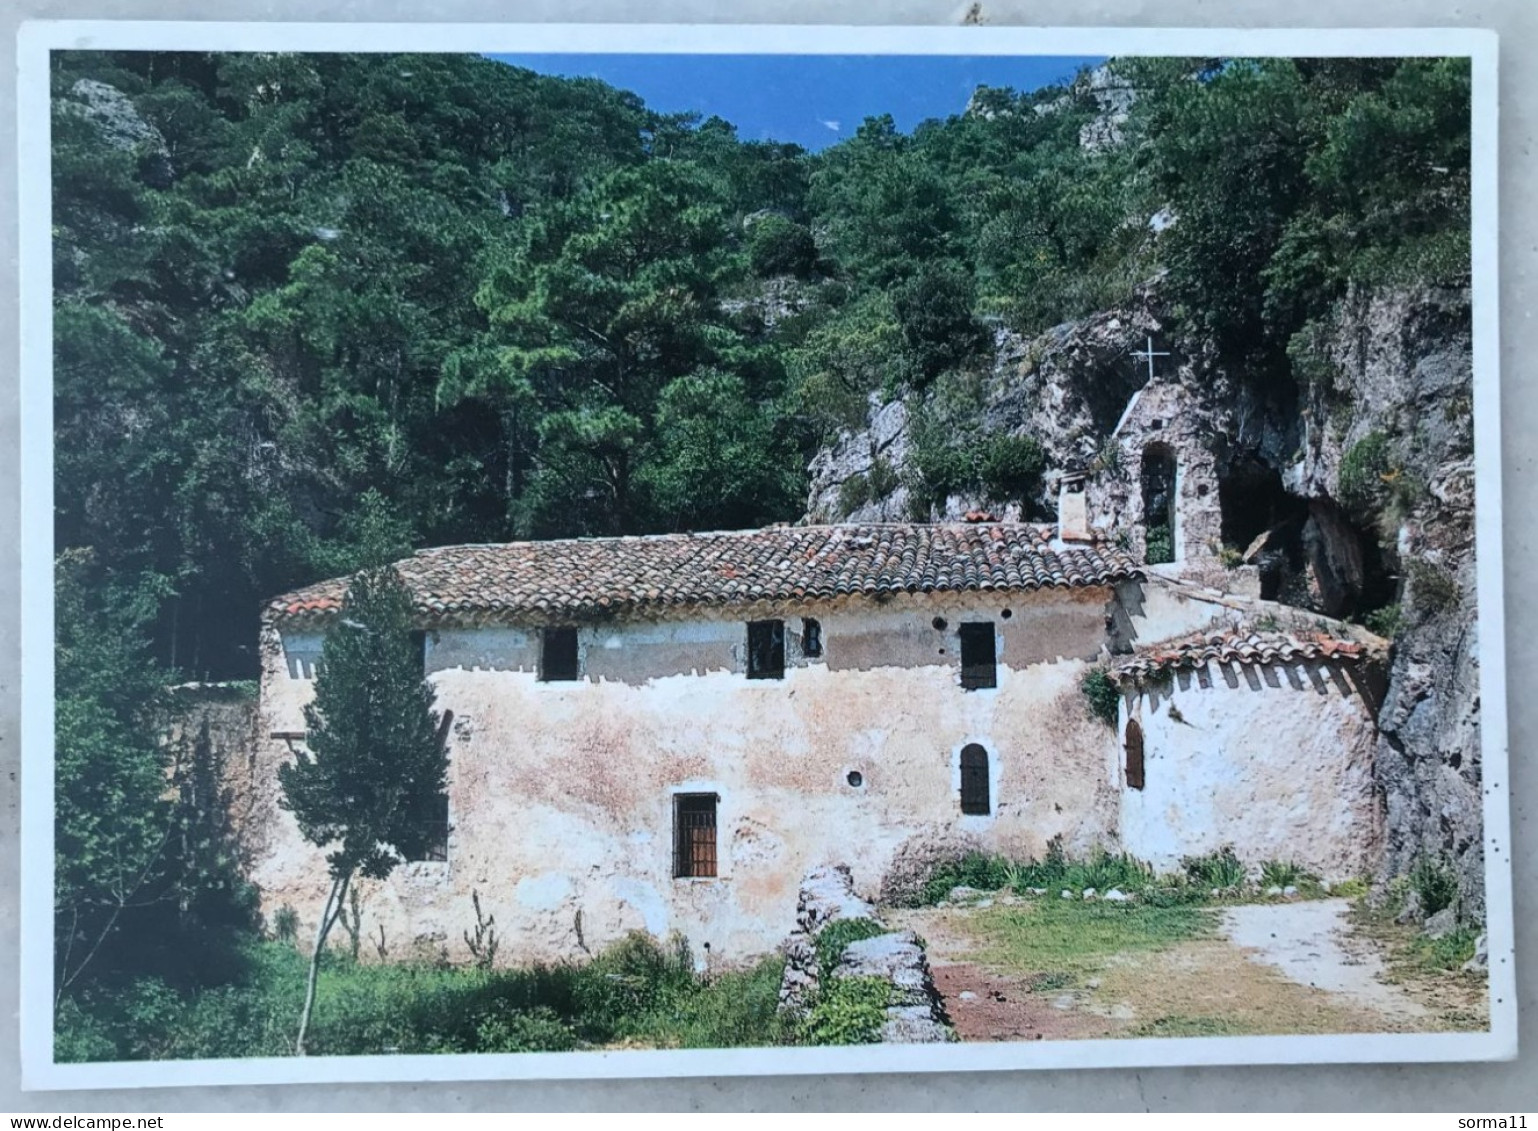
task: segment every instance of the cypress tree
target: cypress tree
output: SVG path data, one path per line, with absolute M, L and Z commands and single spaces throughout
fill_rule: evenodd
M 341 914 L 354 876 L 385 879 L 402 859 L 420 858 L 441 831 L 447 768 L 444 730 L 433 707 L 434 692 L 424 677 L 419 643 L 412 630 L 410 593 L 393 567 L 385 566 L 360 572 L 352 581 L 336 622 L 326 635 L 313 701 L 305 708 L 308 749 L 279 771 L 283 807 L 292 812 L 306 841 L 326 850 L 331 886 L 316 932 L 296 1050 L 303 1056 L 315 995 L 319 964 L 329 932 Z

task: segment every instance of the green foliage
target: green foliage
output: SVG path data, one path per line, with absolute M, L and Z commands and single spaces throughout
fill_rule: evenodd
M 1421 618 L 1429 618 L 1455 607 L 1461 595 L 1457 582 L 1442 568 L 1424 559 L 1412 558 L 1405 563 L 1408 582 L 1406 600 L 1411 609 Z
M 879 1032 L 886 1018 L 885 1012 L 891 996 L 891 985 L 880 977 L 839 977 L 830 979 L 820 990 L 803 1025 L 803 1043 L 818 1045 L 847 1045 L 873 1043 L 879 1040 Z
M 871 501 L 871 488 L 868 476 L 862 473 L 856 473 L 840 484 L 838 495 L 838 504 L 840 516 L 847 517 Z
M 921 384 L 927 384 L 945 370 L 962 365 L 976 357 L 986 348 L 989 338 L 986 330 L 974 317 L 975 290 L 971 274 L 959 264 L 951 261 L 925 262 L 912 275 L 893 290 L 893 304 L 904 349 Z
M 1091 888 L 1101 893 L 1116 888 L 1125 894 L 1142 893 L 1154 882 L 1153 870 L 1146 864 L 1125 853 L 1112 854 L 1099 847 L 1084 860 L 1070 860 L 1055 841 L 1042 861 L 1020 860 L 998 855 L 973 851 L 934 866 L 919 890 L 914 902 L 919 905 L 933 905 L 943 902 L 955 887 L 962 886 L 984 891 L 1010 890 L 1023 895 L 1033 889 L 1043 889 L 1055 896 L 1064 889 L 1078 894 Z
M 990 435 L 979 454 L 978 476 L 981 488 L 990 499 L 1030 499 L 1040 485 L 1040 477 L 1046 466 L 1046 456 L 1039 443 L 1032 437 L 996 433 Z
M 1474 957 L 1480 931 L 1473 926 L 1461 925 L 1435 940 L 1423 934 L 1416 935 L 1409 944 L 1410 952 L 1417 965 L 1426 970 L 1439 971 L 1457 971 Z
M 867 478 L 871 498 L 876 499 L 884 498 L 896 490 L 900 482 L 897 474 L 885 457 L 877 456 L 872 463 Z
M 1318 877 L 1308 872 L 1300 865 L 1293 861 L 1267 860 L 1262 863 L 1259 883 L 1262 888 L 1277 887 L 1299 887 L 1318 884 Z
M 804 225 L 777 214 L 770 214 L 755 220 L 750 229 L 747 245 L 750 268 L 755 275 L 762 277 L 790 275 L 799 278 L 811 276 L 817 262 L 818 252 L 811 231 Z
M 1117 724 L 1121 699 L 1120 687 L 1105 669 L 1096 667 L 1086 672 L 1080 682 L 1080 689 L 1086 701 L 1088 711 L 1092 717 L 1114 728 Z
M 1194 884 L 1213 889 L 1230 890 L 1242 887 L 1246 880 L 1246 869 L 1231 846 L 1224 846 L 1220 850 L 1201 855 L 1184 857 L 1181 863 L 1188 879 Z
M 329 951 L 320 970 L 319 1009 L 309 1047 L 316 1054 L 337 1055 L 396 1053 L 561 1051 L 623 1042 L 656 1047 L 716 1048 L 786 1043 L 794 1037 L 775 1012 L 783 962 L 771 958 L 747 970 L 705 978 L 695 975 L 686 948 L 664 947 L 642 935 L 619 943 L 587 964 L 493 970 L 432 964 L 362 965 Z M 61 1061 L 292 1055 L 292 1025 L 303 995 L 304 957 L 287 944 L 250 944 L 241 978 L 191 994 L 144 977 L 116 988 L 93 987 L 63 999 L 56 1015 L 56 1050 Z
M 1380 431 L 1373 431 L 1360 439 L 1343 455 L 1339 473 L 1338 492 L 1342 505 L 1359 514 L 1368 514 L 1375 510 L 1384 497 L 1386 478 L 1397 473 L 1391 465 L 1388 437 Z
M 1380 636 L 1392 638 L 1398 635 L 1405 623 L 1402 605 L 1395 603 L 1364 613 L 1362 620 L 1364 625 L 1371 631 Z
M 1418 897 L 1422 911 L 1428 917 L 1442 910 L 1455 905 L 1460 895 L 1457 874 L 1443 857 L 1424 856 L 1417 859 L 1408 873 L 1409 885 Z
M 299 921 L 296 909 L 290 904 L 285 903 L 273 914 L 272 931 L 273 937 L 276 941 L 291 944 L 297 941 Z
M 1170 563 L 1174 561 L 1174 552 L 1172 531 L 1168 525 L 1160 524 L 1148 527 L 1145 533 L 1145 563 L 1151 565 Z
M 823 977 L 830 977 L 845 949 L 851 943 L 888 933 L 889 929 L 867 918 L 837 919 L 824 927 L 816 936 L 815 945 L 819 971 Z
M 362 572 L 353 579 L 336 620 L 326 635 L 313 698 L 306 706 L 307 747 L 279 769 L 283 807 L 293 813 L 302 835 L 315 847 L 326 849 L 331 875 L 385 878 L 400 859 L 421 859 L 438 836 L 447 772 L 447 758 L 431 687 L 423 677 L 420 643 L 413 636 L 410 594 L 393 567 Z

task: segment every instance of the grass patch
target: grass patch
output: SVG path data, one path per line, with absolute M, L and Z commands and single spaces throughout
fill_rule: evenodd
M 1170 1014 L 1139 1024 L 1127 1034 L 1136 1037 L 1194 1037 L 1239 1035 L 1249 1031 L 1231 1018 L 1212 1016 L 1191 1016 L 1179 1014 Z
M 341 954 L 329 953 L 322 965 L 310 1049 L 317 1055 L 368 1055 L 398 1053 L 558 1051 L 621 1044 L 655 1047 L 731 1047 L 788 1043 L 794 1039 L 775 1011 L 784 960 L 770 958 L 749 969 L 706 978 L 695 973 L 692 956 L 682 940 L 665 944 L 636 933 L 587 963 L 496 970 L 429 964 L 358 964 Z M 291 1055 L 303 993 L 305 958 L 290 945 L 267 941 L 248 947 L 244 974 L 231 984 L 182 995 L 158 979 L 142 978 L 119 987 L 92 987 L 62 1004 L 56 1019 L 56 1054 L 60 1060 L 165 1059 Z
M 1458 971 L 1474 957 L 1478 931 L 1468 927 L 1459 927 L 1448 934 L 1436 939 L 1418 934 L 1410 940 L 1408 947 L 1410 955 L 1418 966 L 1427 971 Z
M 1246 881 L 1246 869 L 1231 846 L 1225 846 L 1217 851 L 1198 856 L 1190 856 L 1182 859 L 1182 866 L 1189 881 L 1193 884 L 1223 891 L 1241 888 Z
M 1187 940 L 1208 937 L 1216 930 L 1216 918 L 1211 912 L 1187 904 L 1165 907 L 1049 899 L 1022 906 L 991 908 L 975 916 L 973 924 L 982 946 L 978 957 L 981 962 L 1014 970 L 1039 971 L 1073 980 L 1099 969 L 1110 956 L 1142 951 L 1161 950 Z M 1066 980 L 1053 989 L 1073 984 Z

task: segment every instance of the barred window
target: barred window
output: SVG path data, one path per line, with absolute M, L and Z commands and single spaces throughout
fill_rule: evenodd
M 674 798 L 674 877 L 679 878 L 708 878 L 717 876 L 717 844 L 716 837 L 718 796 L 714 794 L 677 794 Z

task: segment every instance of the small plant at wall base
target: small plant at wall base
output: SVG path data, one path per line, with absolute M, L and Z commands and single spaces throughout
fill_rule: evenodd
M 1153 565 L 1173 563 L 1174 559 L 1172 532 L 1166 524 L 1148 527 L 1145 537 L 1145 564 Z
M 1182 858 L 1182 867 L 1191 883 L 1203 885 L 1209 889 L 1230 890 L 1242 887 L 1246 879 L 1246 870 L 1232 847 L 1225 845 L 1220 850 L 1203 855 Z
M 1409 883 L 1419 900 L 1422 913 L 1428 917 L 1455 905 L 1459 895 L 1459 888 L 1456 874 L 1443 857 L 1422 857 L 1415 862 L 1408 875 Z
M 1121 693 L 1116 681 L 1102 668 L 1094 668 L 1085 674 L 1080 684 L 1081 691 L 1085 697 L 1090 715 L 1113 728 L 1117 725 Z
M 880 1029 L 886 1018 L 885 1011 L 891 996 L 891 986 L 885 979 L 877 977 L 838 977 L 829 979 L 813 1004 L 804 1027 L 805 1043 L 816 1045 L 844 1045 L 874 1043 L 879 1039 Z

